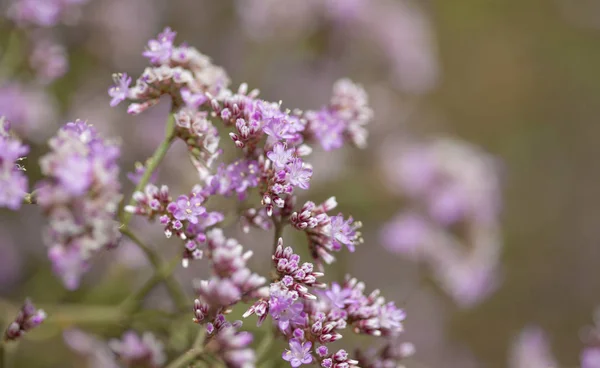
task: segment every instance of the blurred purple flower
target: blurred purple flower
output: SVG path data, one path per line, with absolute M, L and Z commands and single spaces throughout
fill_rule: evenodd
M 123 334 L 121 340 L 115 339 L 110 340 L 108 344 L 112 351 L 116 353 L 120 360 L 124 362 L 129 366 L 141 366 L 155 368 L 162 367 L 166 361 L 166 357 L 163 344 L 151 333 L 145 331 L 141 337 L 133 331 L 128 331 Z
M 42 309 L 37 309 L 29 299 L 26 299 L 17 316 L 14 321 L 10 322 L 4 334 L 4 339 L 9 340 L 17 340 L 28 331 L 40 325 L 46 318 L 46 314 Z
M 108 95 L 112 98 L 109 106 L 113 107 L 117 106 L 121 102 L 128 98 L 130 83 L 131 85 L 132 78 L 125 73 L 121 74 L 114 74 L 113 78 L 115 85 L 109 88 Z
M 6 207 L 13 210 L 20 208 L 21 204 L 28 189 L 28 181 L 21 168 L 18 163 L 29 151 L 29 147 L 25 145 L 15 137 L 11 135 L 10 124 L 4 117 L 0 116 L 0 207 Z
M 44 84 L 48 84 L 61 77 L 66 73 L 69 67 L 69 63 L 67 57 L 67 52 L 64 46 L 48 38 L 38 38 L 38 36 L 34 36 L 34 45 L 33 50 L 29 58 L 29 62 L 31 66 L 36 72 L 37 79 Z
M 512 343 L 512 347 L 510 352 L 509 363 L 510 368 L 550 368 L 559 367 L 550 350 L 548 342 L 542 330 L 537 327 L 526 327 Z
M 46 178 L 37 185 L 36 195 L 38 203 L 50 221 L 45 232 L 45 241 L 49 248 L 49 256 L 55 272 L 61 277 L 66 288 L 73 289 L 78 287 L 80 277 L 88 269 L 91 256 L 101 249 L 116 246 L 119 239 L 118 224 L 114 218 L 121 198 L 117 159 L 120 153 L 119 148 L 115 143 L 102 139 L 93 127 L 81 121 L 66 124 L 49 142 L 51 151 L 40 159 L 40 167 Z

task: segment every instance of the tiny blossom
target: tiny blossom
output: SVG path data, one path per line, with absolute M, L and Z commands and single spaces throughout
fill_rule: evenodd
M 176 219 L 181 220 L 186 220 L 195 225 L 198 221 L 198 217 L 206 212 L 205 208 L 202 206 L 203 198 L 199 196 L 195 196 L 191 198 L 181 194 L 173 204 L 169 205 L 168 209 L 173 215 Z
M 108 90 L 109 95 L 112 99 L 110 103 L 111 107 L 117 106 L 121 102 L 128 98 L 129 89 L 132 79 L 125 73 L 121 74 L 117 74 L 113 75 L 113 77 L 115 84 L 114 86 L 110 87 L 109 92 Z
M 349 251 L 354 252 L 355 248 L 354 244 L 359 241 L 360 234 L 356 230 L 362 226 L 359 222 L 354 224 L 352 217 L 345 221 L 342 214 L 330 218 L 330 231 L 332 239 L 333 250 L 340 249 L 342 244 L 348 247 Z
M 304 317 L 302 314 L 304 308 L 302 303 L 297 300 L 297 295 L 295 298 L 293 293 L 274 284 L 270 288 L 269 311 L 272 316 L 278 323 L 280 330 L 285 331 L 291 326 L 304 323 Z
M 301 365 L 305 364 L 307 365 L 312 363 L 313 358 L 310 352 L 312 345 L 312 343 L 308 341 L 303 343 L 296 339 L 292 339 L 289 344 L 290 348 L 285 350 L 282 356 L 284 360 L 289 362 L 293 368 L 297 368 Z
M 287 149 L 283 143 L 278 142 L 273 146 L 273 150 L 267 153 L 267 157 L 272 161 L 275 167 L 279 169 L 284 168 L 291 158 L 294 150 L 292 149 Z
M 10 128 L 10 124 L 5 118 L 0 116 L 0 207 L 6 207 L 13 210 L 20 208 L 23 199 L 27 191 L 28 181 L 24 173 L 24 169 L 20 167 L 18 163 L 29 151 L 29 147 L 21 143 L 19 139 L 11 135 Z
M 134 184 L 138 184 L 142 178 L 146 170 L 146 166 L 139 162 L 135 163 L 134 171 L 132 172 L 128 172 L 127 174 L 127 178 Z M 157 171 L 154 171 L 150 177 L 149 182 L 152 183 L 156 181 L 157 175 Z
M 342 289 L 340 285 L 335 282 L 331 284 L 331 288 L 323 292 L 324 296 L 326 296 L 330 303 L 336 308 L 343 309 L 345 306 L 354 302 L 351 298 L 352 293 L 350 289 L 345 289 L 347 288 Z
M 176 36 L 176 32 L 167 27 L 157 37 L 157 39 L 153 39 L 148 42 L 148 49 L 143 52 L 143 56 L 149 59 L 151 63 L 159 64 L 166 63 L 169 59 L 173 51 L 173 42 Z
M 30 300 L 26 299 L 17 316 L 8 326 L 5 332 L 4 337 L 5 340 L 17 340 L 28 331 L 40 325 L 46 319 L 46 313 L 40 309 L 36 309 Z
M 116 161 L 119 156 L 119 146 L 100 137 L 92 126 L 79 120 L 65 125 L 49 142 L 52 151 L 40 159 L 40 166 L 46 178 L 38 184 L 36 192 L 37 201 L 49 220 L 45 240 L 49 247 L 49 257 L 53 264 L 54 271 L 61 277 L 66 288 L 73 289 L 78 288 L 80 276 L 88 269 L 90 257 L 103 248 L 115 247 L 119 239 L 118 224 L 114 219 L 121 197 L 118 179 L 119 171 Z
M 157 368 L 162 366 L 166 361 L 166 357 L 163 344 L 151 333 L 145 332 L 141 337 L 133 331 L 126 331 L 123 335 L 121 340 L 115 339 L 110 340 L 108 344 L 111 349 L 118 356 L 120 360 L 124 362 L 129 366 L 137 365 L 146 366 L 150 368 Z
M 305 190 L 309 188 L 309 182 L 313 172 L 311 167 L 305 163 L 299 158 L 295 158 L 287 165 L 287 169 L 289 177 L 288 179 L 291 184 Z

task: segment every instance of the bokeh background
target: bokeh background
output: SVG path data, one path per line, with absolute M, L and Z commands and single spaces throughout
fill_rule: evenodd
M 45 142 L 63 122 L 78 118 L 90 121 L 107 136 L 119 137 L 123 143 L 123 175 L 150 155 L 161 136 L 169 107 L 167 101 L 136 117 L 126 115 L 125 107 L 109 108 L 107 92 L 114 72 L 125 72 L 138 77 L 147 63 L 141 55 L 147 41 L 168 25 L 178 32 L 178 41 L 187 41 L 227 70 L 235 86 L 245 81 L 267 100 L 282 100 L 286 106 L 314 110 L 328 101 L 334 81 L 346 76 L 365 86 L 375 113 L 367 150 L 347 148 L 331 153 L 317 152 L 310 158 L 315 167 L 311 190 L 304 196 L 318 201 L 335 194 L 343 212 L 363 221 L 364 244 L 353 254 L 345 254 L 327 275 L 338 279 L 348 272 L 405 306 L 408 316 L 404 339 L 415 343 L 418 352 L 407 368 L 432 368 L 509 367 L 510 348 L 520 331 L 531 324 L 543 327 L 561 367 L 577 367 L 581 348 L 580 329 L 591 322 L 593 310 L 600 304 L 599 231 L 600 174 L 597 118 L 600 114 L 600 0 L 463 0 L 459 1 L 349 0 L 236 0 L 90 0 L 82 3 L 66 22 L 40 34 L 29 28 L 16 28 L 5 19 L 0 30 L 0 70 L 11 69 L 10 74 L 0 73 L 0 113 L 12 117 L 14 127 L 34 148 L 24 164 L 32 181 L 40 177 L 36 159 L 47 150 Z M 472 144 L 496 159 L 502 209 L 497 220 L 502 232 L 496 290 L 470 306 L 461 305 L 431 276 L 431 268 L 383 248 L 380 230 L 395 214 L 411 206 L 410 200 L 393 188 L 387 178 L 396 161 L 386 150 L 411 141 L 427 141 L 446 136 Z M 77 292 L 66 292 L 50 271 L 40 233 L 44 222 L 36 206 L 26 206 L 18 213 L 0 212 L 0 297 L 17 302 L 27 295 L 40 303 L 116 303 L 151 274 L 141 254 L 125 241 L 118 249 L 101 255 Z M 77 367 L 86 365 L 68 350 L 55 328 L 34 333 L 12 356 L 18 367 Z M 47 39 L 63 46 L 68 63 L 66 74 L 50 83 L 35 75 L 29 55 L 36 40 Z M 185 147 L 174 147 L 158 177 L 178 190 L 187 190 L 198 178 L 185 158 Z M 272 234 L 254 231 L 246 237 L 234 223 L 228 230 L 256 252 L 254 260 L 258 269 L 267 267 Z M 166 254 L 177 254 L 179 248 L 165 240 L 160 228 L 137 223 L 144 237 Z M 178 278 L 191 290 L 191 278 L 204 275 L 201 264 L 178 272 Z M 163 290 L 158 290 L 149 301 L 158 306 L 165 304 Z M 290 231 L 285 236 L 298 246 L 303 241 Z M 126 183 L 125 193 L 130 194 L 132 185 Z M 5 0 L 2 9 L 11 5 Z

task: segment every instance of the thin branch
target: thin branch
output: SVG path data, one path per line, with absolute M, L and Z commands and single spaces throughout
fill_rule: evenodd
M 165 137 L 152 156 L 146 163 L 146 168 L 142 177 L 136 186 L 133 192 L 143 191 L 145 187 L 148 183 L 152 175 L 164 158 L 175 137 L 175 119 L 173 114 L 170 114 L 165 128 Z M 127 228 L 132 218 L 133 213 L 124 212 L 124 207 L 122 207 L 119 216 L 123 221 L 123 227 Z M 132 196 L 129 202 L 130 207 L 131 206 L 135 205 L 135 201 Z
M 189 305 L 187 297 L 179 284 L 173 276 L 172 273 L 175 268 L 176 263 L 166 264 L 154 250 L 146 244 L 127 228 L 120 229 L 121 233 L 131 239 L 145 254 L 148 259 L 155 269 L 155 275 L 135 294 L 124 302 L 129 303 L 126 305 L 133 305 L 130 298 L 135 298 L 139 301 L 157 284 L 162 281 L 164 281 L 166 287 L 173 300 L 178 308 L 182 307 L 186 307 Z
M 183 354 L 181 355 L 167 366 L 164 368 L 175 368 L 186 367 L 200 356 L 203 352 L 203 348 L 193 348 L 188 350 Z
M 265 331 L 267 331 L 263 339 L 260 343 L 259 345 L 256 349 L 256 360 L 257 364 L 264 363 L 263 361 L 265 357 L 269 351 L 271 346 L 273 342 L 274 336 L 272 329 L 268 329 Z

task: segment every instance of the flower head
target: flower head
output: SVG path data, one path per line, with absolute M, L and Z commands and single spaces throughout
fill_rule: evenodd
M 174 205 L 169 205 L 169 210 L 173 213 L 174 217 L 179 220 L 186 220 L 193 224 L 198 223 L 198 216 L 203 215 L 206 211 L 204 207 L 202 207 L 203 198 L 199 196 L 194 196 L 190 198 L 184 195 L 180 195 Z
M 29 151 L 28 147 L 21 143 L 21 141 L 11 135 L 9 122 L 0 116 L 0 207 L 5 207 L 14 210 L 18 209 L 21 205 L 23 198 L 27 191 L 28 181 L 18 163 Z
M 289 343 L 290 349 L 285 350 L 282 356 L 284 360 L 289 362 L 293 368 L 296 368 L 304 364 L 311 364 L 313 360 L 313 357 L 310 351 L 313 344 L 309 341 L 303 343 L 296 339 L 292 339 Z
M 113 79 L 115 83 L 108 91 L 109 96 L 112 98 L 110 105 L 111 107 L 115 107 L 121 102 L 127 99 L 129 92 L 129 87 L 131 83 L 132 79 L 125 73 L 121 74 L 117 74 L 113 75 Z
M 162 64 L 167 62 L 171 56 L 173 49 L 173 42 L 176 36 L 176 32 L 172 31 L 168 26 L 156 38 L 149 41 L 147 50 L 143 52 L 143 56 L 149 59 L 151 63 L 158 64 Z

